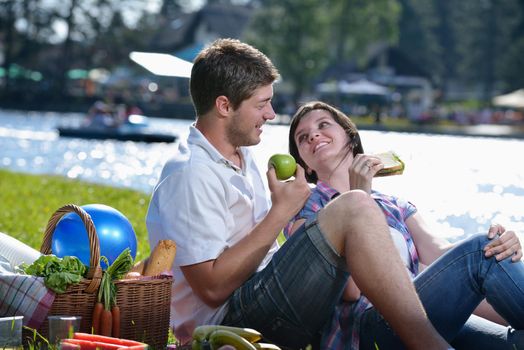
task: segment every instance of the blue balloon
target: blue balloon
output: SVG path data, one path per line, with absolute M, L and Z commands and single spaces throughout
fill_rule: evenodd
M 130 222 L 121 212 L 109 206 L 100 204 L 91 204 L 80 207 L 89 214 L 95 226 L 99 240 L 100 248 L 100 256 L 105 256 L 111 265 L 124 249 L 130 248 L 133 259 L 136 257 L 137 245 L 136 235 Z M 55 229 L 51 242 L 52 253 L 59 257 L 70 256 L 77 256 L 85 265 L 89 266 L 90 254 L 89 241 L 86 229 L 80 217 L 75 213 L 68 213 L 62 217 Z M 107 268 L 106 263 L 100 262 L 103 269 Z

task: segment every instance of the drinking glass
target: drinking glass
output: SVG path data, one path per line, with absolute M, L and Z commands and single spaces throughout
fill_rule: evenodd
M 0 317 L 0 349 L 23 349 L 22 344 L 22 336 L 23 316 L 11 316 L 9 317 Z
M 49 339 L 50 344 L 57 344 L 63 339 L 72 338 L 74 333 L 80 330 L 81 316 L 48 316 L 49 326 Z

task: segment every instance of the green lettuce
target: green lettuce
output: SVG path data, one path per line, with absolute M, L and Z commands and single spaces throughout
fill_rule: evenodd
M 59 258 L 54 255 L 42 255 L 30 265 L 23 264 L 20 267 L 24 273 L 45 278 L 44 279 L 44 284 L 50 289 L 57 293 L 64 293 L 69 285 L 79 283 L 86 274 L 87 268 L 77 257 L 71 256 L 66 256 L 63 258 Z

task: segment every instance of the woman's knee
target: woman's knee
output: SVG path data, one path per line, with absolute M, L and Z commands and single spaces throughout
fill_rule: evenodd
M 381 210 L 372 198 L 366 192 L 358 190 L 353 190 L 342 194 L 330 203 L 322 210 L 318 214 L 318 222 L 322 232 L 325 234 L 339 253 L 344 246 L 345 238 L 352 233 L 357 233 L 368 227 L 377 227 L 383 231 L 388 232 L 384 215 Z
M 352 190 L 339 195 L 336 199 L 332 201 L 325 207 L 325 211 L 328 212 L 337 213 L 337 215 L 347 216 L 351 216 L 352 213 L 357 214 L 362 211 L 371 210 L 376 211 L 378 208 L 374 201 L 369 194 L 363 191 L 359 190 Z
M 342 194 L 332 201 L 318 213 L 319 224 L 324 227 L 324 223 L 330 223 L 341 228 L 348 228 L 356 224 L 357 226 L 359 221 L 364 220 L 372 221 L 376 218 L 380 219 L 383 215 L 378 206 L 368 193 L 360 190 L 352 190 Z

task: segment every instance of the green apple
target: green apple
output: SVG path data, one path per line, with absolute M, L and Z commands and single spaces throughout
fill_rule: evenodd
M 295 174 L 296 168 L 296 162 L 292 155 L 286 154 L 275 154 L 270 157 L 268 165 L 274 167 L 276 173 L 277 179 L 281 180 L 285 180 L 289 178 Z

